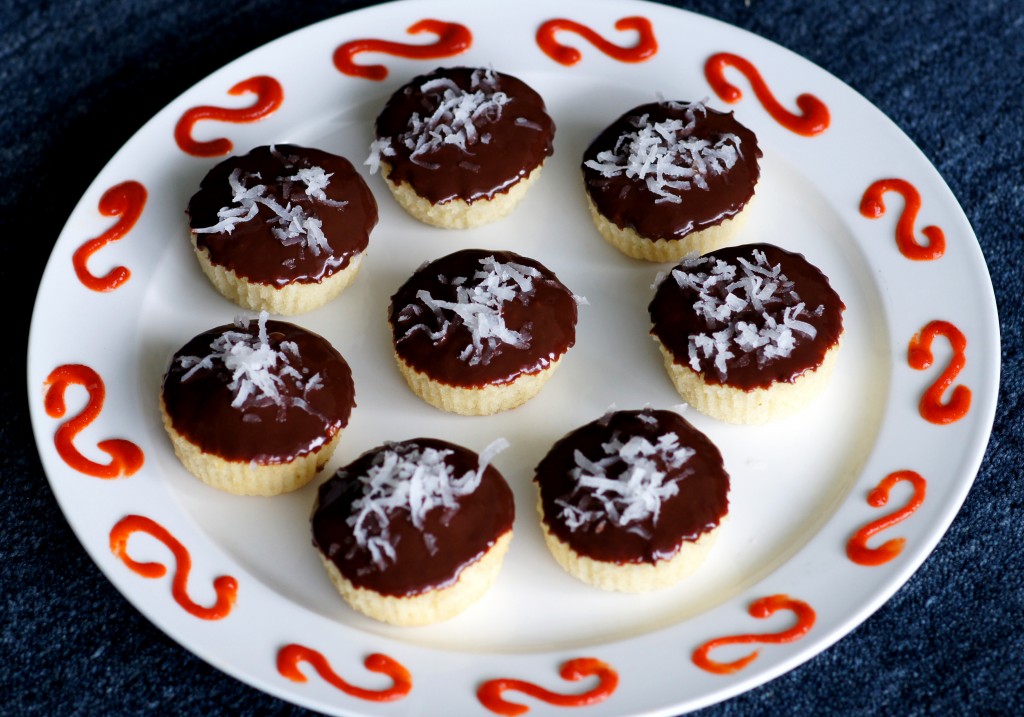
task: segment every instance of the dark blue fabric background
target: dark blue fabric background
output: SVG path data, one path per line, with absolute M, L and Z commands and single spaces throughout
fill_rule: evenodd
M 120 596 L 88 558 L 60 513 L 41 468 L 28 419 L 24 356 L 33 295 L 52 245 L 77 200 L 110 157 L 147 119 L 188 87 L 244 52 L 312 22 L 370 3 L 339 0 L 303 3 L 255 0 L 243 3 L 137 0 L 0 0 L 0 270 L 11 301 L 6 310 L 12 350 L 3 353 L 0 518 L 0 713 L 24 715 L 257 714 L 299 715 L 307 712 L 263 694 L 205 664 L 157 630 Z M 966 211 L 989 263 L 1000 311 L 1003 344 L 1001 394 L 995 428 L 978 479 L 946 537 L 906 586 L 853 633 L 807 664 L 757 689 L 704 711 L 700 715 L 1024 715 L 1024 518 L 1022 388 L 1024 139 L 1024 5 L 1017 0 L 922 0 L 918 2 L 811 0 L 681 0 L 670 4 L 708 14 L 769 38 L 817 63 L 862 93 L 898 124 L 937 166 Z

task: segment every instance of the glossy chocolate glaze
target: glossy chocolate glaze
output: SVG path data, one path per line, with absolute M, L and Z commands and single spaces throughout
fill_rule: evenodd
M 647 563 L 673 558 L 684 542 L 693 541 L 718 526 L 727 513 L 730 481 L 718 448 L 704 435 L 679 415 L 671 411 L 645 409 L 640 411 L 615 411 L 572 431 L 555 443 L 537 467 L 534 480 L 539 489 L 545 524 L 551 532 L 578 553 L 596 560 L 620 564 Z M 647 518 L 637 526 L 620 526 L 610 521 L 585 524 L 573 531 L 559 518 L 562 508 L 556 501 L 563 499 L 575 504 L 581 497 L 571 471 L 576 467 L 575 452 L 580 450 L 587 459 L 596 460 L 605 456 L 601 445 L 618 436 L 624 443 L 634 436 L 644 437 L 655 445 L 660 437 L 669 433 L 675 433 L 680 445 L 694 449 L 695 453 L 679 468 L 670 467 L 657 457 L 658 468 L 666 471 L 668 479 L 676 475 L 684 475 L 678 482 L 678 492 L 663 502 L 657 520 Z M 609 477 L 617 477 L 626 466 L 622 461 L 607 468 Z M 645 535 L 632 531 L 631 527 L 641 528 Z
M 234 169 L 241 169 L 245 187 L 261 184 L 267 186 L 267 194 L 283 206 L 300 205 L 308 215 L 319 219 L 331 250 L 315 252 L 299 243 L 287 246 L 273 233 L 275 214 L 270 208 L 260 205 L 258 215 L 251 220 L 236 224 L 231 232 L 194 233 L 198 247 L 209 252 L 210 261 L 254 282 L 280 287 L 292 283 L 316 283 L 347 267 L 354 257 L 366 249 L 370 233 L 378 221 L 377 204 L 365 181 L 346 158 L 315 149 L 283 144 L 275 147 L 276 153 L 268 146 L 255 147 L 249 154 L 231 157 L 214 166 L 203 179 L 198 190 L 188 203 L 187 213 L 191 230 L 218 225 L 218 211 L 223 207 L 237 207 L 228 179 Z M 306 195 L 304 182 L 294 182 L 290 195 L 285 197 L 285 187 L 280 178 L 293 176 L 299 168 L 319 167 L 332 176 L 324 192 L 329 200 L 347 203 L 344 207 L 331 206 Z M 247 181 L 246 175 L 260 175 Z
M 437 205 L 457 198 L 467 202 L 492 198 L 529 174 L 552 154 L 555 127 L 540 95 L 518 78 L 497 72 L 497 90 L 506 94 L 511 101 L 503 107 L 499 118 L 483 115 L 474 123 L 482 139 L 468 146 L 466 151 L 449 143 L 424 156 L 410 160 L 411 150 L 398 138 L 407 132 L 410 117 L 417 113 L 422 117 L 430 117 L 439 105 L 441 90 L 421 91 L 423 84 L 436 78 L 450 78 L 461 89 L 472 92 L 471 79 L 476 67 L 441 68 L 416 77 L 393 94 L 376 120 L 377 139 L 389 138 L 396 155 L 383 159 L 390 167 L 387 177 L 394 184 L 407 183 L 420 196 Z
M 181 380 L 189 370 L 179 361 L 180 357 L 209 355 L 211 343 L 227 330 L 259 335 L 257 321 L 251 320 L 246 327 L 230 324 L 214 328 L 197 335 L 176 352 L 163 379 L 162 396 L 174 429 L 204 451 L 231 461 L 253 461 L 266 464 L 284 463 L 317 449 L 347 425 L 354 403 L 354 385 L 348 364 L 326 339 L 296 325 L 280 321 L 267 321 L 268 343 L 275 350 L 285 341 L 295 342 L 299 350 L 299 359 L 289 356 L 290 364 L 308 379 L 319 372 L 323 387 L 303 392 L 293 379 L 285 377 L 283 396 L 303 398 L 308 408 L 291 405 L 280 406 L 267 399 L 245 401 L 239 409 L 231 406 L 235 394 L 227 387 L 233 376 L 220 360 L 214 359 L 210 368 L 200 369 L 186 380 Z
M 392 297 L 389 309 L 389 321 L 397 354 L 412 367 L 436 380 L 452 386 L 474 387 L 511 382 L 523 374 L 535 373 L 545 369 L 574 345 L 577 314 L 576 299 L 551 271 L 539 262 L 512 252 L 468 249 L 455 252 L 425 265 L 415 272 Z M 503 263 L 513 262 L 533 267 L 542 273 L 533 280 L 533 291 L 519 294 L 503 305 L 502 316 L 509 329 L 529 332 L 529 344 L 523 349 L 504 343 L 475 366 L 459 356 L 472 342 L 471 333 L 455 313 L 445 309 L 444 316 L 451 324 L 446 334 L 436 340 L 430 335 L 441 327 L 437 318 L 417 297 L 418 291 L 427 290 L 436 300 L 455 301 L 457 289 L 451 282 L 455 277 L 470 277 L 481 268 L 480 260 L 491 256 Z M 412 304 L 424 308 L 417 316 L 402 310 Z M 412 329 L 420 323 L 427 329 Z M 472 285 L 472 278 L 465 285 Z
M 798 317 L 816 328 L 815 338 L 795 333 L 797 342 L 789 356 L 772 358 L 760 366 L 757 352 L 745 353 L 737 348 L 732 351 L 736 356 L 728 361 L 726 377 L 721 376 L 712 358 L 700 357 L 701 375 L 706 383 L 748 390 L 768 387 L 779 382 L 791 382 L 806 371 L 815 369 L 820 365 L 827 351 L 838 343 L 843 327 L 842 315 L 845 305 L 822 272 L 800 255 L 770 244 L 760 243 L 723 248 L 705 255 L 735 265 L 739 256 L 751 262 L 754 250 L 763 251 L 770 266 L 781 265 L 781 271 L 794 285 L 793 289 L 808 309 Z M 695 334 L 719 331 L 727 326 L 727 322 L 709 322 L 692 308 L 699 294 L 689 287 L 681 287 L 668 273 L 658 286 L 649 307 L 653 335 L 672 353 L 676 364 L 689 367 L 689 337 Z M 762 313 L 750 307 L 729 317 L 731 325 L 742 320 L 760 328 L 765 323 Z M 787 295 L 783 304 L 774 302 L 765 306 L 774 312 L 782 306 L 792 306 L 799 302 Z M 824 308 L 819 317 L 813 314 L 819 305 Z M 723 285 L 718 287 L 718 295 L 725 294 Z
M 682 203 L 658 202 L 659 197 L 648 188 L 644 179 L 631 178 L 622 173 L 609 177 L 586 165 L 587 161 L 596 159 L 598 153 L 614 150 L 621 137 L 637 130 L 634 120 L 647 113 L 649 123 L 675 119 L 687 122 L 686 109 L 681 103 L 648 103 L 628 111 L 601 132 L 584 152 L 582 170 L 586 191 L 602 216 L 621 228 L 628 228 L 649 239 L 681 239 L 689 234 L 718 224 L 738 214 L 753 197 L 760 171 L 758 160 L 762 155 L 754 133 L 734 119 L 732 112 L 724 113 L 708 108 L 706 114 L 696 112 L 697 123 L 692 136 L 708 139 L 713 142 L 730 133 L 739 137 L 741 157 L 733 167 L 721 174 L 709 173 L 705 178 L 710 189 L 671 190 L 682 198 Z
M 475 492 L 457 498 L 457 510 L 436 508 L 427 513 L 422 530 L 413 525 L 408 510 L 389 510 L 388 529 L 394 541 L 396 557 L 382 568 L 374 562 L 369 551 L 360 547 L 347 520 L 353 513 L 353 503 L 364 495 L 364 485 L 356 476 L 365 476 L 384 448 L 420 447 L 452 451 L 446 460 L 456 478 L 478 469 L 479 457 L 475 452 L 439 439 L 417 438 L 395 444 L 389 444 L 367 451 L 320 486 L 317 503 L 311 517 L 313 545 L 336 566 L 342 575 L 357 586 L 392 596 L 412 596 L 454 584 L 463 568 L 481 558 L 501 536 L 513 528 L 514 502 L 510 488 L 498 470 L 488 465 Z M 433 551 L 423 534 L 432 535 Z

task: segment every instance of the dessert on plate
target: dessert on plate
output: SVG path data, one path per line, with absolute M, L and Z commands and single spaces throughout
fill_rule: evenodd
M 552 375 L 569 349 L 574 345 L 578 298 L 542 263 L 512 252 L 466 248 L 422 265 L 392 296 L 388 316 L 397 366 L 413 392 L 434 407 L 465 415 L 487 415 L 516 407 L 536 395 Z
M 394 92 L 376 119 L 375 136 L 367 162 L 373 173 L 379 170 L 395 199 L 410 215 L 430 225 L 445 228 L 468 228 L 492 222 L 510 213 L 538 177 L 546 158 L 552 154 L 555 126 L 540 95 L 522 80 L 489 68 L 452 67 L 417 76 Z
M 424 625 L 452 618 L 480 599 L 488 591 L 499 572 L 512 537 L 514 510 L 512 492 L 499 471 L 489 462 L 506 444 L 497 440 L 481 454 L 440 439 L 418 438 L 374 447 L 340 469 L 320 487 L 311 518 L 313 543 L 335 588 L 353 609 L 380 621 L 398 625 Z
M 159 410 L 176 455 L 187 470 L 208 485 L 235 494 L 269 496 L 291 491 L 305 485 L 332 456 L 354 407 L 354 386 L 349 366 L 339 352 L 322 336 L 288 322 L 269 320 L 265 312 L 257 320 L 243 319 L 199 333 L 175 353 L 163 378 Z
M 660 348 L 671 381 L 685 401 L 707 415 L 733 423 L 763 423 L 795 413 L 824 391 L 836 362 L 843 333 L 844 304 L 823 273 L 803 256 L 770 244 L 761 243 L 729 247 L 682 260 L 658 281 L 649 309 L 652 324 L 651 333 Z
M 245 155 L 229 157 L 211 168 L 188 203 L 187 212 L 192 244 L 202 270 L 222 295 L 247 309 L 291 316 L 317 308 L 336 298 L 354 280 L 368 245 L 369 237 L 378 220 L 377 204 L 365 181 L 346 158 L 316 149 L 285 144 L 256 147 Z
M 717 446 L 676 412 L 648 408 L 634 411 L 617 410 L 572 431 L 556 442 L 537 466 L 534 480 L 538 488 L 541 523 L 546 544 L 560 566 L 579 580 L 602 589 L 626 592 L 644 592 L 672 586 L 697 569 L 706 557 L 728 512 L 729 477 Z
M 759 159 L 762 155 L 754 133 L 735 119 L 733 113 L 716 111 L 702 103 L 662 101 L 635 106 L 604 129 L 591 143 L 583 155 L 582 169 L 586 199 L 593 220 L 601 236 L 629 257 L 659 262 L 675 261 L 692 252 L 703 253 L 730 243 L 746 218 L 760 175 Z

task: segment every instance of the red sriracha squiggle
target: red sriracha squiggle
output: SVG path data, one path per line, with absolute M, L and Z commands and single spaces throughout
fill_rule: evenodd
M 147 199 L 147 191 L 143 185 L 136 181 L 130 180 L 111 187 L 101 197 L 98 208 L 102 215 L 110 217 L 119 217 L 118 221 L 110 228 L 98 237 L 85 242 L 73 255 L 73 267 L 81 283 L 93 291 L 104 292 L 112 291 L 127 281 L 130 276 L 130 270 L 123 266 L 113 267 L 104 277 L 96 277 L 88 269 L 87 262 L 94 253 L 106 244 L 123 238 L 134 226 L 141 215 Z
M 568 661 L 562 665 L 559 674 L 565 680 L 576 681 L 595 674 L 599 680 L 598 684 L 592 689 L 578 695 L 564 695 L 552 692 L 529 682 L 507 678 L 494 679 L 483 683 L 477 690 L 477 696 L 482 705 L 494 713 L 511 717 L 525 713 L 530 709 L 524 705 L 508 701 L 502 695 L 507 690 L 517 690 L 554 706 L 573 707 L 593 705 L 606 699 L 617 689 L 619 677 L 616 671 L 604 663 L 594 658 L 577 658 Z
M 233 150 L 233 143 L 228 138 L 220 138 L 208 141 L 198 141 L 192 138 L 192 130 L 197 122 L 203 120 L 212 120 L 237 123 L 251 123 L 267 117 L 280 107 L 284 99 L 284 93 L 281 84 L 272 77 L 264 75 L 249 78 L 238 83 L 227 92 L 231 95 L 256 94 L 256 101 L 248 108 L 224 108 L 213 106 L 200 106 L 189 109 L 182 116 L 176 125 L 174 135 L 179 148 L 189 154 L 199 157 L 211 157 L 225 155 Z
M 48 415 L 54 418 L 63 418 L 66 412 L 65 394 L 69 385 L 82 385 L 90 395 L 86 407 L 77 415 L 64 421 L 56 431 L 54 439 L 55 448 L 63 460 L 73 469 L 97 478 L 110 479 L 130 476 L 139 470 L 144 462 L 144 455 L 141 449 L 132 442 L 121 439 L 111 439 L 100 441 L 96 446 L 111 457 L 111 463 L 103 465 L 90 460 L 81 454 L 74 445 L 74 438 L 100 415 L 105 399 L 105 386 L 100 376 L 90 367 L 79 364 L 66 364 L 55 368 L 48 376 L 45 384 L 48 388 L 43 402 Z
M 369 671 L 385 674 L 390 677 L 393 683 L 391 687 L 383 690 L 369 690 L 351 685 L 335 673 L 324 656 L 317 651 L 299 644 L 289 644 L 280 649 L 277 656 L 277 669 L 281 675 L 295 682 L 306 682 L 308 678 L 299 670 L 298 663 L 307 661 L 324 680 L 341 691 L 351 696 L 368 701 L 387 702 L 398 700 L 408 695 L 412 688 L 412 679 L 408 670 L 394 659 L 379 653 L 370 654 L 363 663 Z
M 793 599 L 783 594 L 776 594 L 759 599 L 749 606 L 749 615 L 759 619 L 767 618 L 780 609 L 786 609 L 796 613 L 797 623 L 792 628 L 778 633 L 756 634 L 744 634 L 714 639 L 702 645 L 693 653 L 692 660 L 700 668 L 716 674 L 732 674 L 744 668 L 759 656 L 761 650 L 756 650 L 750 654 L 732 662 L 724 663 L 713 660 L 709 657 L 709 652 L 715 648 L 727 645 L 753 643 L 775 644 L 795 641 L 807 634 L 816 622 L 816 613 L 807 603 Z
M 895 235 L 898 248 L 905 257 L 912 260 L 934 260 L 943 256 L 946 244 L 943 230 L 939 226 L 930 225 L 923 228 L 922 232 L 928 241 L 924 244 L 918 244 L 914 236 L 914 224 L 922 203 L 920 195 L 916 188 L 906 180 L 895 178 L 877 180 L 864 192 L 860 205 L 860 212 L 864 217 L 875 219 L 884 215 L 885 211 L 883 196 L 886 192 L 894 191 L 902 195 L 905 205 L 897 224 Z
M 581 36 L 607 55 L 619 61 L 629 63 L 639 63 L 652 57 L 658 51 L 658 44 L 653 32 L 652 24 L 648 19 L 639 16 L 623 17 L 614 24 L 615 29 L 621 31 L 634 30 L 638 32 L 637 44 L 629 47 L 624 47 L 611 43 L 586 26 L 572 20 L 559 18 L 543 22 L 536 34 L 536 41 L 541 50 L 555 61 L 567 66 L 576 65 L 582 58 L 582 53 L 575 48 L 564 45 L 556 41 L 555 34 L 560 31 L 573 32 Z
M 813 136 L 824 132 L 830 125 L 830 114 L 827 106 L 813 94 L 805 93 L 798 96 L 795 102 L 802 112 L 801 116 L 790 112 L 777 101 L 755 66 L 743 57 L 730 53 L 717 53 L 708 58 L 704 68 L 706 79 L 719 97 L 727 103 L 736 103 L 742 96 L 742 92 L 737 87 L 726 80 L 724 74 L 725 69 L 730 66 L 736 68 L 748 79 L 755 94 L 770 116 L 786 129 L 803 136 Z
M 436 42 L 424 45 L 409 44 L 377 39 L 361 39 L 348 42 L 338 47 L 333 54 L 334 65 L 342 74 L 378 81 L 384 80 L 388 75 L 388 68 L 382 64 L 368 65 L 357 65 L 354 61 L 355 55 L 366 52 L 379 52 L 410 59 L 434 59 L 453 56 L 468 50 L 472 44 L 473 36 L 468 28 L 460 24 L 431 19 L 423 19 L 408 28 L 407 33 L 412 34 L 428 32 L 439 36 Z
M 932 366 L 933 358 L 931 347 L 937 335 L 941 334 L 948 339 L 953 350 L 953 354 L 947 367 L 930 387 L 923 394 L 919 404 L 919 411 L 922 417 L 929 422 L 942 425 L 952 423 L 961 419 L 967 415 L 970 408 L 972 393 L 968 387 L 959 385 L 954 388 L 947 403 L 942 403 L 942 396 L 965 366 L 966 337 L 956 326 L 946 321 L 937 320 L 930 322 L 910 340 L 908 348 L 908 365 L 917 370 L 924 370 Z
M 166 545 L 175 556 L 176 568 L 172 583 L 172 594 L 176 602 L 190 614 L 206 620 L 218 620 L 227 616 L 231 611 L 235 602 L 238 588 L 237 580 L 231 576 L 219 576 L 213 583 L 217 597 L 215 604 L 209 607 L 198 605 L 187 595 L 187 582 L 191 567 L 191 557 L 186 548 L 162 526 L 151 519 L 140 515 L 128 515 L 115 524 L 110 533 L 110 550 L 133 571 L 146 578 L 159 578 L 166 574 L 167 569 L 164 565 L 154 562 L 139 563 L 127 554 L 128 539 L 136 532 L 145 532 Z
M 867 541 L 876 534 L 903 521 L 924 503 L 926 491 L 926 481 L 920 474 L 911 470 L 902 470 L 888 474 L 868 495 L 867 502 L 874 507 L 882 507 L 887 504 L 890 491 L 895 484 L 901 481 L 911 482 L 914 490 L 913 497 L 900 509 L 865 525 L 852 536 L 847 545 L 846 552 L 850 560 L 858 564 L 868 566 L 877 566 L 890 561 L 899 555 L 907 540 L 903 537 L 890 539 L 876 548 L 867 547 Z

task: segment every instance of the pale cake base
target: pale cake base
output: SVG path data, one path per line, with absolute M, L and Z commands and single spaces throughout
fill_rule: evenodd
M 676 362 L 670 351 L 655 337 L 656 342 L 662 354 L 666 369 L 677 391 L 686 402 L 705 415 L 733 424 L 762 424 L 792 415 L 807 405 L 823 392 L 828 383 L 838 356 L 840 342 L 827 351 L 820 365 L 814 370 L 806 371 L 791 382 L 780 382 L 769 388 L 758 388 L 749 391 L 722 385 L 705 383 L 700 374 Z
M 448 412 L 470 416 L 481 416 L 490 415 L 517 407 L 525 403 L 539 393 L 561 362 L 561 356 L 540 372 L 523 374 L 511 382 L 471 388 L 450 385 L 436 380 L 415 369 L 395 352 L 394 356 L 400 372 L 412 391 L 430 405 Z
M 321 307 L 334 299 L 355 279 L 364 254 L 360 253 L 350 258 L 348 266 L 317 283 L 294 282 L 279 288 L 268 284 L 253 282 L 231 270 L 211 262 L 208 251 L 198 248 L 194 233 L 191 237 L 193 247 L 203 272 L 222 295 L 244 308 L 254 311 L 264 311 L 279 315 L 297 315 Z
M 262 464 L 251 461 L 230 461 L 204 451 L 181 434 L 172 426 L 164 401 L 161 396 L 160 407 L 163 424 L 171 440 L 175 454 L 184 467 L 193 475 L 211 487 L 236 495 L 261 496 L 273 496 L 296 490 L 307 484 L 332 456 L 340 440 L 342 431 L 338 431 L 329 441 L 316 450 L 286 463 Z
M 679 239 L 672 240 L 647 238 L 631 228 L 623 228 L 610 221 L 602 215 L 590 197 L 586 195 L 587 204 L 594 224 L 603 238 L 623 253 L 633 258 L 654 262 L 678 261 L 687 255 L 695 253 L 701 255 L 727 246 L 733 242 L 735 235 L 743 225 L 748 217 L 753 198 L 734 216 L 706 229 L 693 232 Z
M 652 563 L 628 563 L 622 564 L 594 559 L 579 553 L 549 530 L 540 501 L 538 501 L 538 509 L 541 515 L 541 524 L 546 545 L 558 564 L 568 573 L 584 583 L 604 590 L 629 593 L 641 593 L 664 589 L 676 584 L 694 572 L 705 560 L 716 538 L 722 524 L 700 535 L 696 541 L 684 541 L 679 550 L 672 558 Z
M 472 202 L 456 199 L 442 203 L 435 204 L 420 195 L 407 183 L 396 184 L 389 179 L 391 167 L 387 162 L 381 161 L 380 166 L 381 172 L 389 189 L 401 207 L 413 217 L 424 223 L 436 227 L 450 229 L 463 229 L 481 226 L 498 220 L 509 214 L 525 195 L 529 188 L 539 177 L 543 164 L 537 166 L 527 175 L 513 184 L 505 191 L 497 194 L 491 199 L 479 199 Z
M 447 587 L 428 591 L 419 595 L 400 597 L 385 595 L 369 589 L 358 587 L 342 575 L 335 564 L 318 551 L 330 579 L 343 598 L 353 609 L 376 620 L 399 626 L 422 626 L 451 619 L 479 600 L 490 588 L 499 572 L 512 538 L 512 529 L 498 538 L 494 545 L 476 561 L 462 569 L 455 583 Z

